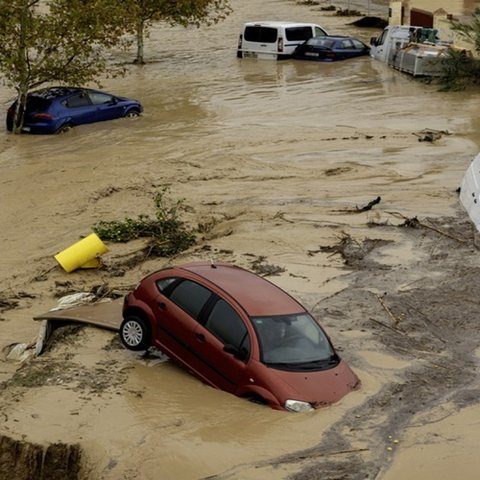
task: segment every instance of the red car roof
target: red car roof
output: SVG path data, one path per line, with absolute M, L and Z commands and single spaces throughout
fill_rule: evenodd
M 191 263 L 193 264 L 181 265 L 178 268 L 191 272 L 207 280 L 224 291 L 236 300 L 250 316 L 268 316 L 290 314 L 305 312 L 305 308 L 292 297 L 284 291 L 267 280 L 253 273 L 236 266 L 223 263 Z

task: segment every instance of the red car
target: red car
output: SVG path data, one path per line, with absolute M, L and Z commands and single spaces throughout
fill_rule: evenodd
M 283 290 L 258 275 L 238 267 L 223 263 L 192 263 L 158 271 L 144 278 L 136 288 L 125 297 L 120 335 L 122 343 L 130 350 L 145 350 L 153 345 L 207 384 L 230 393 L 269 405 L 278 410 L 305 411 L 337 401 L 359 384 L 358 378 L 335 351 L 328 336 L 303 306 Z

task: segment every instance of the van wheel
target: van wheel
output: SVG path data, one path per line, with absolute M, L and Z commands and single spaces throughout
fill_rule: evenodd
M 150 345 L 150 334 L 148 324 L 144 319 L 134 315 L 127 315 L 121 324 L 119 333 L 121 341 L 126 348 L 135 351 L 140 351 L 147 350 Z

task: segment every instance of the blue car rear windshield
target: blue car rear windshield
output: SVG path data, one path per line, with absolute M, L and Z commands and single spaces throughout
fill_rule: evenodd
M 39 96 L 32 95 L 27 97 L 26 108 L 26 112 L 42 111 L 46 111 L 49 107 L 51 105 L 51 101 L 44 98 L 39 97 Z

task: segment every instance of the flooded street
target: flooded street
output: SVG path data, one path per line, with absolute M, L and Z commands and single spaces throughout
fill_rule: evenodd
M 363 387 L 329 408 L 296 415 L 274 411 L 210 388 L 168 362 L 143 359 L 113 344 L 114 334 L 92 328 L 83 329 L 73 341 L 56 345 L 39 363 L 67 373 L 34 388 L 4 390 L 1 433 L 39 443 L 79 443 L 88 459 L 81 478 L 111 480 L 200 479 L 212 476 L 223 479 L 318 478 L 305 458 L 325 460 L 327 451 L 314 449 L 324 441 L 334 454 L 324 462 L 325 473 L 335 455 L 356 457 L 357 479 L 373 472 L 386 480 L 405 478 L 447 480 L 455 477 L 447 465 L 434 467 L 445 454 L 447 440 L 451 466 L 466 465 L 461 478 L 473 480 L 480 466 L 472 447 L 480 441 L 476 422 L 480 413 L 478 403 L 463 406 L 447 393 L 442 401 L 433 397 L 398 420 L 404 430 L 387 432 L 389 409 L 379 396 L 407 372 L 441 362 L 441 348 L 427 357 L 403 356 L 380 343 L 378 330 L 371 332 L 361 323 L 372 317 L 386 321 L 382 307 L 372 314 L 370 294 L 411 292 L 411 284 L 430 278 L 433 293 L 444 269 L 457 269 L 444 255 L 429 261 L 441 248 L 420 235 L 406 239 L 403 229 L 372 229 L 370 223 L 398 224 L 407 218 L 464 218 L 456 191 L 480 144 L 480 97 L 477 91 L 442 93 L 437 87 L 417 81 L 367 57 L 336 63 L 236 59 L 236 45 L 241 24 L 258 19 L 309 21 L 322 25 L 329 33 L 352 34 L 366 42 L 380 31 L 346 25 L 355 18 L 338 17 L 317 7 L 276 0 L 230 0 L 234 12 L 221 24 L 202 29 L 156 26 L 146 44 L 146 66 L 130 68 L 129 76 L 103 81 L 104 90 L 141 100 L 146 112 L 141 117 L 78 127 L 63 136 L 14 136 L 0 131 L 0 235 L 3 254 L 0 259 L 1 294 L 18 299 L 17 308 L 0 312 L 0 347 L 33 339 L 39 326 L 31 319 L 53 307 L 60 289 L 82 291 L 106 282 L 119 290 L 136 284 L 145 274 L 171 263 L 195 260 L 226 260 L 250 269 L 255 258 L 285 269 L 269 279 L 297 297 L 318 316 L 340 352 L 361 379 Z M 53 256 L 88 233 L 95 222 L 153 213 L 153 194 L 167 184 L 172 195 L 193 208 L 185 218 L 193 224 L 209 224 L 197 246 L 173 259 L 150 259 L 126 271 L 124 277 L 109 277 L 108 271 L 85 270 L 67 274 L 57 267 Z M 374 261 L 382 267 L 368 278 L 322 247 L 336 245 L 345 234 L 361 244 L 367 237 L 384 242 Z M 4 87 L 0 88 L 0 124 L 15 93 Z M 19 365 L 1 362 L 0 382 L 10 381 Z M 423 129 L 443 131 L 441 139 L 432 143 L 419 141 Z M 365 214 L 354 211 L 379 196 L 381 204 Z M 104 262 L 114 261 L 125 246 L 111 245 Z M 387 7 L 371 3 L 371 14 L 385 15 Z M 471 269 L 480 269 L 478 255 L 469 251 Z M 363 291 L 351 301 L 343 297 L 348 288 Z M 353 7 L 366 11 L 367 2 L 336 2 Z M 411 463 L 421 441 L 423 464 Z M 388 443 L 388 437 L 401 440 L 399 454 Z M 477 375 L 480 358 L 478 353 L 469 370 Z M 368 443 L 377 433 L 386 443 Z M 104 385 L 93 388 L 93 377 Z M 332 425 L 340 426 L 333 436 Z

